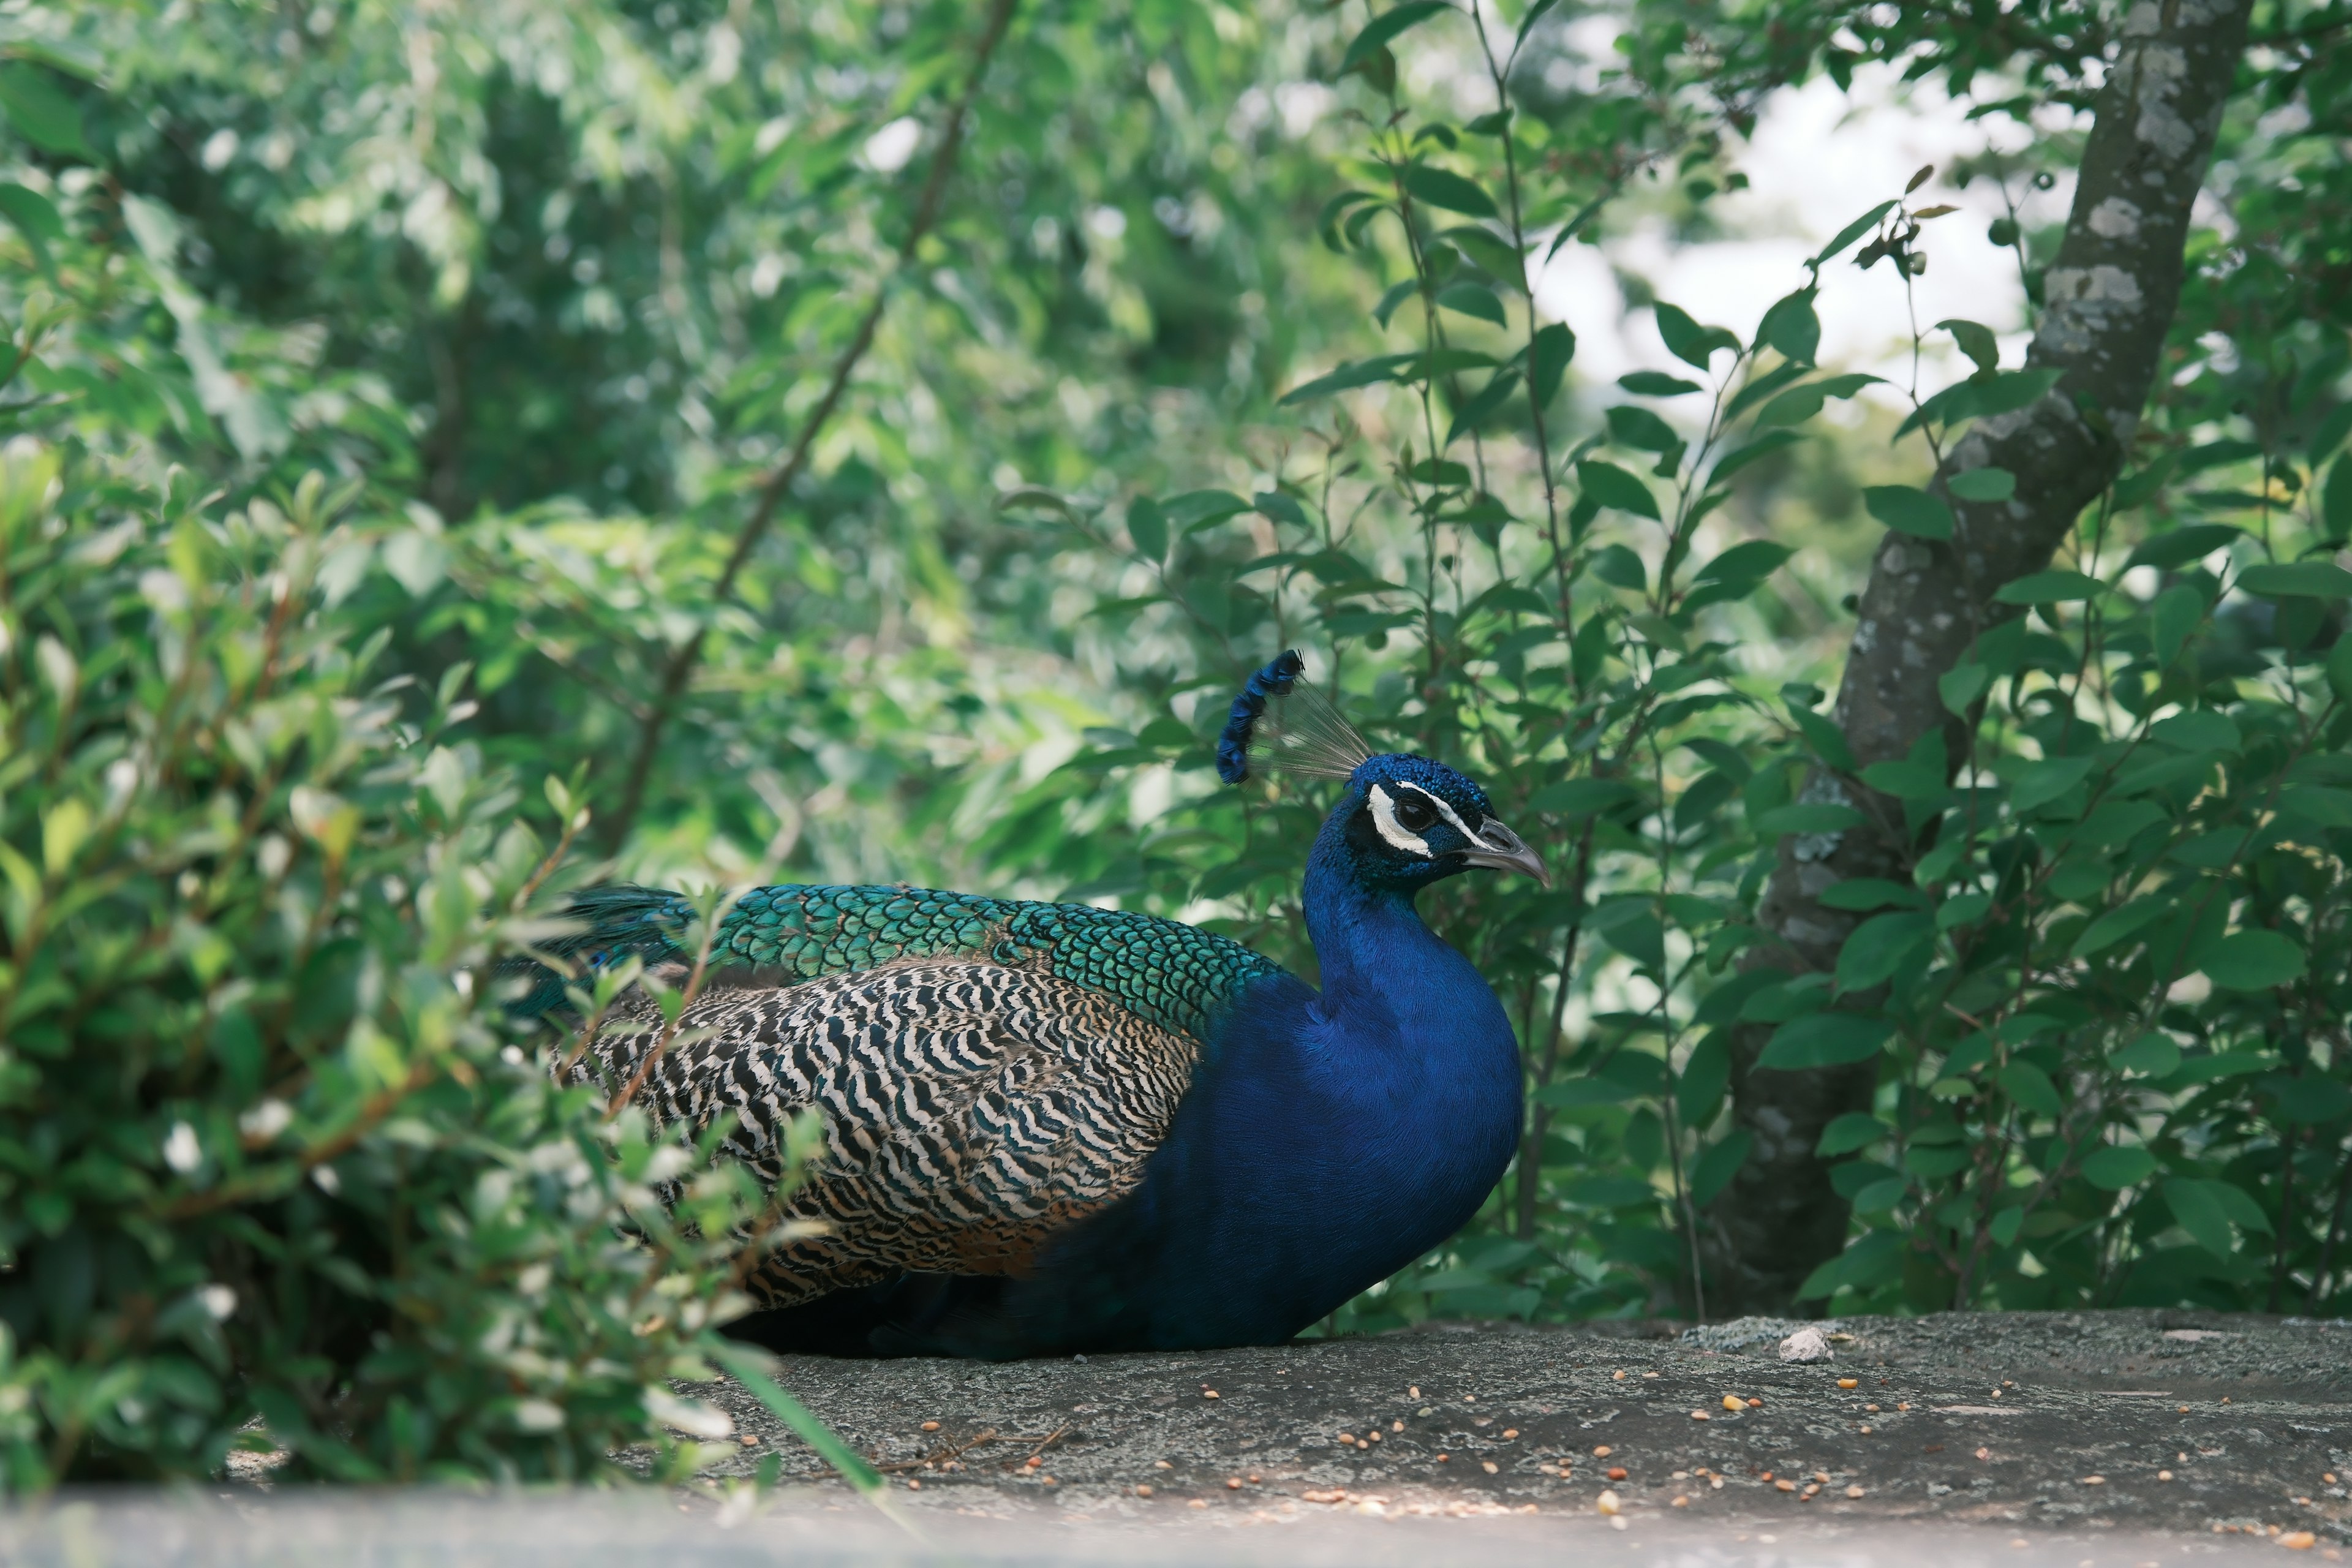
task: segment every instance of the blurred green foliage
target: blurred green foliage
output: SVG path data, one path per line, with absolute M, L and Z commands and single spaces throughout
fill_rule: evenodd
M 1972 322 L 1948 329 L 1980 368 L 1904 427 L 1818 353 L 1814 302 L 1854 274 L 1984 242 L 2013 251 L 2032 300 L 2056 233 L 2012 216 L 1979 238 L 1902 192 L 1801 269 L 1752 340 L 1715 329 L 1703 298 L 1644 305 L 1676 366 L 1595 385 L 1527 293 L 1528 262 L 1647 217 L 1703 237 L 1772 91 L 1887 62 L 2049 133 L 1944 173 L 2015 195 L 2063 175 L 2120 5 L 2046 0 L 2000 10 L 1747 0 L 1385 9 L 1150 0 L 1018 7 L 950 163 L 937 224 L 896 264 L 973 57 L 979 9 L 937 2 L 327 4 L 19 8 L 0 20 L 0 393 L 6 1043 L 0 1047 L 0 1425 L 13 1479 L 208 1472 L 235 1442 L 273 1440 L 326 1476 L 583 1475 L 669 1415 L 660 1380 L 695 1373 L 756 1195 L 549 1079 L 496 1016 L 494 966 L 578 879 L 905 880 L 1145 907 L 1229 930 L 1311 975 L 1295 905 L 1313 789 L 1215 790 L 1207 743 L 1235 680 L 1290 643 L 1377 738 L 1465 763 L 1564 874 L 1556 890 L 1457 881 L 1428 903 L 1520 1019 L 1531 1097 L 1520 1163 L 1462 1238 L 1338 1314 L 1335 1331 L 1438 1317 L 1691 1313 L 1706 1205 L 1748 1152 L 1727 1116 L 1727 1026 L 1771 1023 L 1776 1061 L 1879 1060 L 1877 1111 L 1827 1139 L 1856 1239 L 1810 1287 L 1832 1310 L 2176 1302 L 2340 1311 L 2348 1289 L 2345 689 L 2347 240 L 2345 7 L 2266 0 L 2212 181 L 2163 384 L 2124 479 L 1949 689 L 1987 705 L 1966 757 L 1925 752 L 1879 778 L 1919 846 L 1911 881 L 1837 890 L 1867 921 L 1831 975 L 1742 971 L 1769 858 L 1852 808 L 1795 797 L 1807 765 L 1849 766 L 1822 712 L 1877 531 L 1934 531 L 1928 445 L 2030 390 Z M 730 595 L 711 591 L 744 522 L 842 363 L 849 384 Z M 614 820 L 630 750 L 657 710 L 667 722 L 637 819 Z M 661 678 L 690 644 L 693 679 L 672 702 Z

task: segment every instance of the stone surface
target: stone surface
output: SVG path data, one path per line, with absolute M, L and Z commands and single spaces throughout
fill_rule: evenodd
M 891 1474 L 884 1511 L 858 1498 L 738 1385 L 706 1388 L 757 1441 L 716 1468 L 714 1489 L 470 1497 L 227 1485 L 166 1495 L 115 1490 L 0 1511 L 0 1563 L 42 1568 L 321 1563 L 463 1568 L 825 1564 L 1070 1563 L 1265 1565 L 1760 1568 L 2095 1568 L 2346 1561 L 2352 1461 L 2352 1323 L 2135 1312 L 1854 1320 L 1820 1324 L 1834 1359 L 1786 1363 L 1779 1346 L 1804 1324 L 1753 1319 L 1677 1333 L 1668 1326 L 1462 1327 L 1273 1349 L 1013 1363 L 786 1362 L 787 1385 Z M 739 1479 L 772 1452 L 793 1484 L 762 1498 Z M 1595 1509 L 1604 1489 L 1621 1500 L 1613 1520 Z
M 2296 1556 L 2242 1536 L 2168 1538 L 2130 1530 L 2032 1531 L 1886 1521 L 1824 1521 L 1749 1529 L 1687 1520 L 1646 1520 L 1614 1532 L 1597 1518 L 1553 1516 L 1451 1519 L 1378 1518 L 1331 1509 L 1289 1518 L 1189 1510 L 1128 1521 L 1049 1509 L 903 1506 L 889 1519 L 863 1503 L 785 1493 L 755 1509 L 666 1500 L 653 1492 L 473 1497 L 351 1489 L 214 1497 L 75 1498 L 59 1506 L 0 1512 L 0 1561 L 16 1568 L 605 1568 L 652 1563 L 667 1568 L 976 1568 L 980 1565 L 1117 1564 L 1118 1568 L 2203 1568 L 2297 1562 Z
M 1039 1509 L 1095 1518 L 1154 1519 L 1196 1510 L 1257 1518 L 1359 1509 L 1393 1514 L 1594 1516 L 1600 1492 L 1614 1489 L 1632 1529 L 1668 1517 L 1751 1529 L 1889 1519 L 1959 1521 L 2027 1529 L 2315 1533 L 2315 1554 L 2352 1537 L 2352 1324 L 2160 1311 L 1862 1319 L 1822 1323 L 1834 1359 L 1783 1363 L 1778 1348 L 1801 1324 L 1753 1319 L 1677 1333 L 1462 1327 L 1255 1350 L 1011 1363 L 785 1361 L 782 1380 L 837 1431 L 886 1466 L 907 1504 L 929 1510 Z M 780 1453 L 786 1477 L 820 1481 L 827 1468 L 732 1384 L 707 1388 L 760 1442 L 730 1466 L 748 1473 L 759 1454 Z

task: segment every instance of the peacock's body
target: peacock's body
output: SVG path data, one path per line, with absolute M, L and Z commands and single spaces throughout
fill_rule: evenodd
M 1003 1357 L 1104 1349 L 1200 1347 L 1281 1342 L 1452 1234 L 1490 1191 L 1516 1145 L 1521 1081 L 1510 1026 L 1486 982 L 1414 912 L 1418 888 L 1476 864 L 1542 870 L 1467 778 L 1418 756 L 1374 755 L 1296 680 L 1297 656 L 1286 655 L 1250 682 L 1221 748 L 1221 771 L 1238 783 L 1254 728 L 1284 764 L 1348 781 L 1309 855 L 1302 905 L 1324 981 L 1320 992 L 1234 942 L 1175 922 L 1129 912 L 892 888 L 772 887 L 749 893 L 721 921 L 705 988 L 680 1022 L 689 1044 L 654 1062 L 639 1097 L 654 1114 L 699 1124 L 731 1111 L 730 1152 L 774 1175 L 783 1122 L 808 1106 L 825 1114 L 825 1152 L 782 1213 L 825 1226 L 767 1256 L 749 1283 L 766 1308 L 740 1330 L 782 1350 Z M 574 901 L 583 931 L 562 946 L 596 966 L 633 954 L 682 975 L 686 900 L 651 889 L 608 887 Z M 580 1070 L 625 1081 L 661 1036 L 661 1014 L 641 994 L 611 1015 Z M 1260 717 L 1270 697 L 1317 721 L 1281 730 Z M 521 1005 L 542 1012 L 562 1005 L 562 985 L 549 975 Z

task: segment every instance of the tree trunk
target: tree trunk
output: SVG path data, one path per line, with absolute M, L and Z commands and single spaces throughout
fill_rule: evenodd
M 2063 372 L 2050 395 L 2019 412 L 1979 421 L 1949 452 L 1932 487 L 1957 517 L 1949 543 L 1887 532 L 1873 563 L 1834 714 L 1859 767 L 1900 757 L 1936 725 L 1948 725 L 1954 762 L 1965 757 L 1968 728 L 1944 710 L 1937 685 L 1987 626 L 2017 611 L 1990 602 L 2000 585 L 2044 568 L 2082 512 L 2116 476 L 2152 384 L 2181 285 L 2184 241 L 2243 47 L 2252 0 L 2137 0 L 2126 16 L 2116 64 L 2101 91 L 2063 242 L 2045 280 L 2045 309 L 2026 363 Z M 1871 1107 L 1879 1064 L 1791 1072 L 1756 1066 L 1769 1029 L 1746 1026 L 1734 1037 L 1734 1115 L 1755 1137 L 1748 1162 L 1711 1209 L 1710 1295 L 1729 1313 L 1785 1310 L 1806 1276 L 1844 1247 L 1849 1205 L 1833 1192 L 1814 1146 L 1832 1118 Z M 1759 920 L 1778 941 L 1759 960 L 1795 970 L 1829 970 L 1858 917 L 1822 907 L 1819 895 L 1841 879 L 1878 876 L 1908 882 L 1912 847 L 1866 825 L 1835 834 L 1785 837 Z M 1951 475 L 1993 465 L 2016 475 L 2015 497 L 2006 502 L 1962 502 L 1944 489 Z M 1801 798 L 1851 802 L 1863 785 L 1816 771 Z M 1903 821 L 1899 803 L 1879 800 L 1884 820 Z

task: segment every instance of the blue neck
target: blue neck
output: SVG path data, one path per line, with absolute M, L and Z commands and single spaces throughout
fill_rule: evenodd
M 1311 851 L 1301 893 L 1305 921 L 1319 963 L 1323 1016 L 1382 1034 L 1398 1026 L 1396 994 L 1415 970 L 1442 955 L 1466 968 L 1460 956 L 1431 932 L 1419 915 L 1410 890 L 1365 886 L 1358 876 L 1336 817 L 1324 827 Z
M 1411 888 L 1366 885 L 1344 836 L 1345 806 L 1326 823 L 1310 854 L 1303 889 L 1304 916 L 1320 966 L 1321 995 L 1316 1007 L 1326 1044 L 1368 1088 L 1412 1092 L 1459 1107 L 1475 1105 L 1492 1116 L 1507 1106 L 1515 1124 L 1519 1089 L 1516 1044 L 1510 1026 L 1489 985 L 1466 958 L 1430 931 L 1416 910 Z

